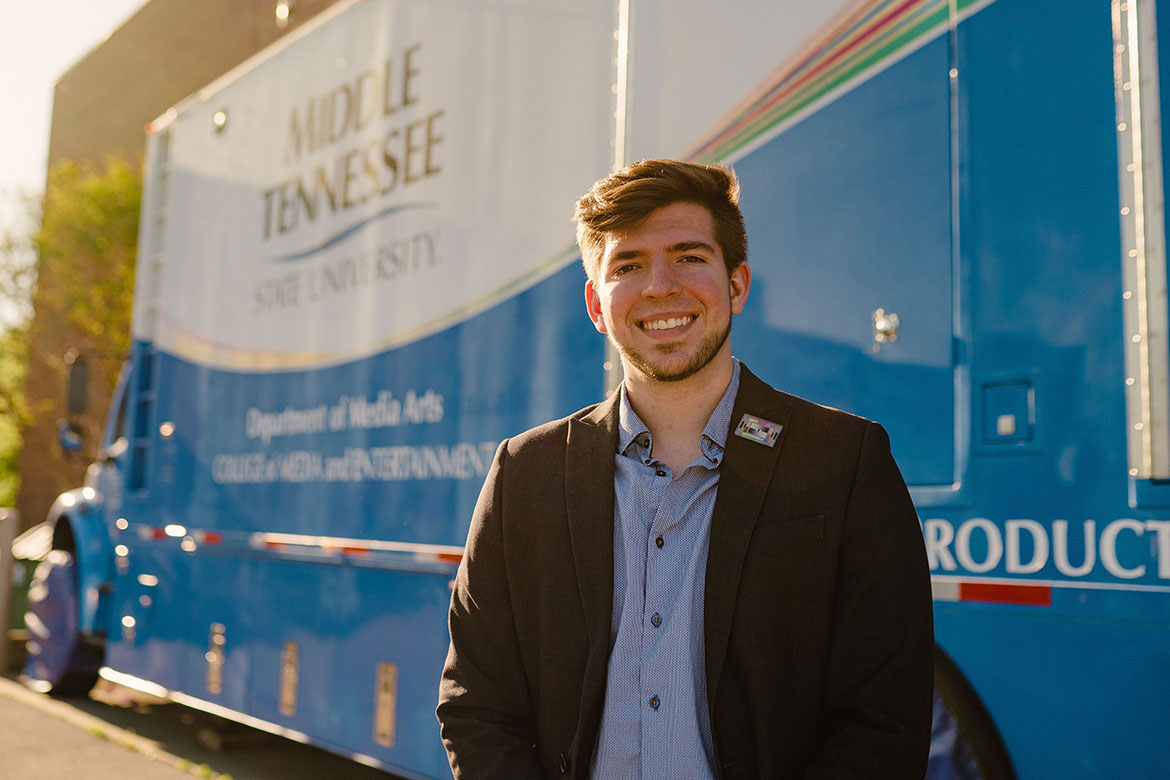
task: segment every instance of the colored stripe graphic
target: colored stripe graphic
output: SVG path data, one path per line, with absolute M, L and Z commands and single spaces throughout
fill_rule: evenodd
M 747 95 L 720 125 L 686 154 L 687 159 L 707 163 L 727 159 L 765 133 L 793 117 L 833 91 L 867 73 L 875 71 L 931 39 L 964 16 L 987 4 L 990 0 L 861 0 L 833 17 L 754 91 Z
M 1029 585 L 1012 585 L 993 583 L 964 582 L 959 585 L 959 601 L 1038 606 L 1050 606 L 1052 602 L 1052 592 L 1050 587 Z
M 1052 587 L 1048 585 L 1034 584 L 1016 584 L 1000 582 L 974 581 L 942 581 L 932 578 L 932 595 L 934 601 L 953 602 L 969 602 L 1034 606 L 1052 606 Z

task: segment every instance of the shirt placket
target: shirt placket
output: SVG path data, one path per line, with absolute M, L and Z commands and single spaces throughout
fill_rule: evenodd
M 663 657 L 664 648 L 669 642 L 669 632 L 674 631 L 669 606 L 672 602 L 672 577 L 678 576 L 678 568 L 686 563 L 680 557 L 685 546 L 680 540 L 681 523 L 680 506 L 677 495 L 686 491 L 689 474 L 685 473 L 673 482 L 669 467 L 656 460 L 647 458 L 644 462 L 653 470 L 654 501 L 653 512 L 645 542 L 646 559 L 641 630 L 642 639 L 640 659 L 641 705 L 642 777 L 659 776 L 669 759 L 667 755 L 670 731 L 670 713 L 679 703 L 672 700 L 676 686 L 670 681 L 677 672 L 670 660 Z

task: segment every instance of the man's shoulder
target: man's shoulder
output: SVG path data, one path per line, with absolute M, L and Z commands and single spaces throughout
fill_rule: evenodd
M 563 448 L 567 441 L 570 427 L 577 423 L 594 428 L 604 429 L 608 410 L 615 399 L 611 398 L 605 401 L 585 407 L 567 416 L 541 424 L 509 438 L 507 444 L 507 451 L 510 457 L 545 452 L 552 448 Z
M 818 430 L 830 430 L 860 435 L 873 421 L 849 412 L 829 406 L 777 389 L 754 375 L 743 366 L 740 393 L 737 399 L 737 408 L 742 406 L 744 413 L 751 413 L 753 406 L 776 408 L 800 428 Z
M 874 456 L 889 457 L 890 441 L 885 429 L 878 423 L 852 413 L 821 404 L 775 389 L 752 377 L 748 385 L 758 383 L 757 387 L 740 396 L 739 400 L 744 402 L 742 413 L 755 415 L 782 427 L 780 448 L 787 458 L 788 468 L 799 468 L 811 474 L 850 473 L 866 458 Z M 772 417 L 767 416 L 769 412 L 757 413 L 751 402 L 766 410 L 770 401 Z M 737 415 L 732 421 L 733 431 L 741 416 Z

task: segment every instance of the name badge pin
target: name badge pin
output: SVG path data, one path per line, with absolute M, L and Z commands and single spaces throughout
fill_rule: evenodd
M 742 417 L 735 430 L 736 435 L 769 447 L 773 447 L 783 426 L 745 413 Z

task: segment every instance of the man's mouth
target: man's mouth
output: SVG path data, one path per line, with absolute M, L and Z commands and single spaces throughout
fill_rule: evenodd
M 668 330 L 688 325 L 696 319 L 698 316 L 693 314 L 680 317 L 672 317 L 654 320 L 645 320 L 640 323 L 640 327 L 645 330 L 654 331 Z

